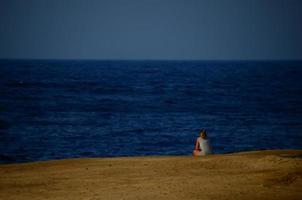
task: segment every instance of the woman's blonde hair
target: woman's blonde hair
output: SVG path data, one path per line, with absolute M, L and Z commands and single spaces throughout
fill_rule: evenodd
M 207 138 L 207 134 L 205 130 L 202 130 L 200 133 L 201 138 L 206 139 Z

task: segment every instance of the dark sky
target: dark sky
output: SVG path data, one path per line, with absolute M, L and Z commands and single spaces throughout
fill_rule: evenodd
M 302 0 L 162 0 L 13 0 L 0 0 L 0 58 L 73 59 L 208 59 L 302 59 Z

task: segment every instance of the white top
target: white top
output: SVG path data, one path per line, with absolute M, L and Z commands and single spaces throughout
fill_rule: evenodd
M 204 139 L 200 137 L 197 139 L 201 150 L 200 154 L 203 155 L 207 155 L 212 153 L 211 146 L 210 148 L 210 143 L 208 139 Z

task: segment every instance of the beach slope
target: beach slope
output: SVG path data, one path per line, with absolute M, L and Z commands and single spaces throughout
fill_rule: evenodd
M 201 158 L 196 158 L 188 156 L 107 158 L 79 159 L 60 160 L 22 164 L 0 165 L 0 199 L 20 199 L 24 200 L 31 199 L 54 199 L 58 200 L 95 199 L 102 199 L 106 200 L 115 199 L 158 200 L 163 199 L 167 200 L 182 199 L 242 199 L 249 200 L 264 199 L 268 200 L 285 199 L 302 199 L 302 150 L 270 150 L 218 155 L 212 155 Z

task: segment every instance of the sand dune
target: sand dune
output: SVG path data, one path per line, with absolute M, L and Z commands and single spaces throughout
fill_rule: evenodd
M 221 155 L 213 155 L 202 158 L 196 158 L 189 156 L 149 157 L 106 158 L 61 160 L 23 164 L 0 165 L 0 199 L 73 199 L 119 199 L 151 199 L 155 200 L 166 199 L 238 199 L 302 199 L 302 150 L 275 150 L 273 151 L 260 151 Z

